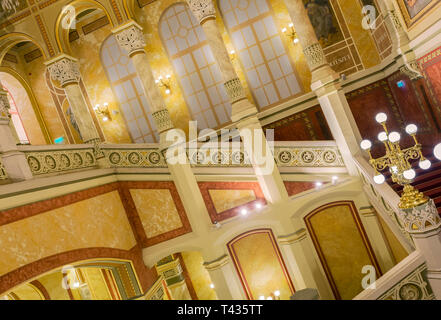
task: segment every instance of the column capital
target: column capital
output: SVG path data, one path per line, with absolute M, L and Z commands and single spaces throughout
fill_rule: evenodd
M 282 245 L 291 245 L 298 242 L 303 240 L 307 238 L 307 232 L 305 228 L 302 228 L 293 233 L 283 236 L 279 236 L 278 238 L 278 242 Z
M 247 99 L 244 88 L 243 87 L 239 78 L 234 78 L 224 83 L 224 86 L 229 97 L 231 104 L 233 104 L 241 100 Z
M 9 101 L 7 97 L 7 92 L 0 88 L 0 120 L 5 120 L 9 121 L 10 117 L 9 109 L 10 109 Z
M 61 86 L 64 87 L 69 84 L 75 83 L 79 83 L 81 76 L 79 69 L 78 60 L 70 56 L 64 54 L 46 62 L 45 63 L 52 79 L 60 82 Z
M 133 20 L 117 28 L 112 30 L 120 47 L 127 51 L 130 57 L 131 56 L 136 53 L 145 52 L 146 43 L 142 27 Z
M 199 22 L 201 24 L 202 24 L 208 19 L 212 18 L 216 18 L 216 12 L 214 4 L 212 0 L 186 0 L 193 14 Z
M 325 55 L 321 46 L 318 42 L 315 43 L 307 47 L 303 50 L 309 67 L 311 71 L 312 72 L 321 66 L 327 64 L 327 61 Z
M 404 224 L 404 227 L 406 231 L 413 235 L 418 234 L 422 234 L 430 232 L 439 229 L 441 226 L 441 220 L 434 202 L 431 198 L 429 201 L 423 204 L 413 208 L 409 209 L 400 209 L 399 211 L 400 217 Z
M 172 123 L 168 109 L 163 109 L 153 113 L 152 116 L 154 120 L 157 127 L 159 133 L 160 133 L 173 129 L 174 127 L 173 123 Z

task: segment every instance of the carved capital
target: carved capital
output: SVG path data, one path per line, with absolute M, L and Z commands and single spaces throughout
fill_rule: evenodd
M 305 48 L 304 51 L 305 56 L 307 60 L 308 65 L 311 71 L 312 71 L 323 65 L 327 64 L 327 62 L 322 48 L 320 44 L 317 42 L 310 46 Z
M 53 80 L 59 81 L 62 87 L 72 83 L 79 83 L 81 76 L 78 63 L 76 59 L 66 56 L 61 56 L 61 57 L 46 63 L 50 75 Z
M 413 234 L 425 233 L 437 229 L 441 227 L 441 220 L 434 202 L 431 198 L 428 202 L 416 207 L 409 209 L 400 209 L 399 212 L 402 221 L 403 221 L 405 230 L 410 233 Z
M 412 61 L 407 63 L 403 66 L 400 68 L 400 72 L 408 76 L 412 81 L 417 80 L 423 77 L 422 73 L 421 73 L 419 65 L 417 61 L 415 60 Z
M 7 97 L 7 92 L 0 89 L 0 120 L 9 120 L 10 118 L 9 108 L 10 109 L 9 101 Z
M 134 54 L 139 52 L 143 52 L 146 45 L 145 38 L 142 29 L 139 25 L 134 22 L 132 22 L 119 28 L 113 31 L 115 35 L 116 39 L 118 43 L 122 49 L 126 50 L 129 55 L 130 56 Z
M 171 120 L 169 112 L 166 108 L 161 110 L 153 113 L 152 116 L 153 117 L 159 133 L 161 133 L 170 130 L 174 128 L 174 126 Z
M 199 22 L 201 25 L 206 20 L 210 18 L 215 18 L 216 16 L 216 12 L 213 1 L 211 0 L 187 0 L 187 2 L 193 14 Z
M 228 255 L 224 255 L 213 261 L 208 262 L 204 262 L 204 264 L 203 264 L 207 271 L 213 271 L 221 268 L 230 262 Z
M 246 97 L 244 89 L 239 78 L 235 78 L 228 81 L 224 84 L 226 91 L 229 97 L 232 104 L 241 100 L 247 99 L 246 98 Z

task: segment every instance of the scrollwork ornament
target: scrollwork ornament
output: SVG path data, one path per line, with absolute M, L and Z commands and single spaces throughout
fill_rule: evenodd
M 246 99 L 246 95 L 243 87 L 241 83 L 239 78 L 235 78 L 228 81 L 224 84 L 224 86 L 232 104 L 233 104 L 239 101 Z
M 79 69 L 78 63 L 72 59 L 64 57 L 47 66 L 50 75 L 53 80 L 59 81 L 62 87 L 72 83 L 79 83 L 81 76 Z
M 210 18 L 215 18 L 216 16 L 216 12 L 213 1 L 211 0 L 187 0 L 187 2 L 193 14 L 199 22 L 201 25 L 205 21 Z
M 145 38 L 142 29 L 135 24 L 130 24 L 128 27 L 120 31 L 115 34 L 116 39 L 120 47 L 126 51 L 130 56 L 138 52 L 143 52 L 146 45 Z
M 400 209 L 399 212 L 401 219 L 404 224 L 405 230 L 410 233 L 423 233 L 431 231 L 441 227 L 441 220 L 434 202 L 431 198 L 430 200 L 423 204 L 409 209 Z
M 320 44 L 317 42 L 310 46 L 305 48 L 304 51 L 305 56 L 310 69 L 312 71 L 323 65 L 327 63 L 323 50 Z

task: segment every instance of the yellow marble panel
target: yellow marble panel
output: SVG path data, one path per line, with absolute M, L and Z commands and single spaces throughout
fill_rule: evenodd
M 233 248 L 237 261 L 243 272 L 242 277 L 248 285 L 254 299 L 258 299 L 261 295 L 267 297 L 278 290 L 281 292 L 280 298 L 283 300 L 288 300 L 292 294 L 290 288 L 289 284 L 286 278 L 270 237 L 268 233 L 264 232 L 262 233 L 255 233 L 247 236 L 239 240 L 233 244 Z
M 195 291 L 199 300 L 217 300 L 216 291 L 209 286 L 212 284 L 211 278 L 207 270 L 203 265 L 204 261 L 202 256 L 199 252 L 195 251 L 196 252 L 182 252 L 181 254 L 188 272 Z
M 46 289 L 52 301 L 53 300 L 70 300 L 67 290 L 63 288 L 62 283 L 63 279 L 63 275 L 60 270 L 56 270 L 58 271 L 43 276 L 38 279 L 38 280 Z
M 182 227 L 183 225 L 169 189 L 131 189 L 130 192 L 143 225 L 145 231 L 148 238 L 151 238 Z
M 310 220 L 312 228 L 323 253 L 325 259 L 342 300 L 350 300 L 363 290 L 362 285 L 362 278 L 366 275 L 362 273 L 362 268 L 367 265 L 373 265 L 360 233 L 354 220 L 349 206 L 344 205 L 327 208 L 315 214 Z
M 253 190 L 209 190 L 209 193 L 214 204 L 217 213 L 221 213 L 228 210 L 232 209 L 250 202 L 256 200 L 255 194 Z
M 382 227 L 384 233 L 388 242 L 396 263 L 400 262 L 409 255 L 405 248 L 402 245 L 391 230 L 383 219 L 378 214 L 378 218 Z
M 81 268 L 81 271 L 84 276 L 90 291 L 93 300 L 112 300 L 110 293 L 100 268 Z
M 84 248 L 97 247 L 104 247 L 129 250 L 137 244 L 133 234 L 122 203 L 117 190 L 89 199 L 85 200 L 5 225 L 0 227 L 0 274 L 1 275 L 37 260 L 63 252 Z

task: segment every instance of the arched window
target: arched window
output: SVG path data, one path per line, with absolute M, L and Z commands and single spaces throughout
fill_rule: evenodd
M 159 141 L 157 130 L 151 114 L 150 107 L 147 98 L 145 97 L 141 82 L 136 73 L 134 66 L 127 53 L 121 49 L 113 35 L 110 35 L 103 44 L 101 50 L 101 60 L 110 82 L 118 99 L 130 134 L 134 143 L 151 143 Z
M 159 27 L 162 40 L 171 60 L 183 91 L 188 106 L 193 119 L 198 121 L 198 126 L 200 129 L 211 128 L 216 128 L 230 121 L 231 113 L 231 105 L 224 87 L 221 73 L 209 46 L 202 28 L 193 16 L 187 5 L 183 3 L 179 3 L 171 6 L 166 10 L 161 18 Z
M 232 38 L 233 43 L 243 66 L 251 89 L 258 105 L 260 109 L 288 100 L 301 92 L 300 86 L 293 67 L 282 41 L 267 0 L 219 0 L 220 7 L 224 20 Z
M 11 115 L 11 119 L 16 132 L 18 137 L 21 144 L 29 144 L 30 142 L 28 137 L 24 128 L 24 126 L 17 108 L 16 101 L 10 90 L 9 91 L 4 82 L 3 84 L 3 88 L 8 94 L 8 98 L 10 106 L 10 110 L 9 111 Z

